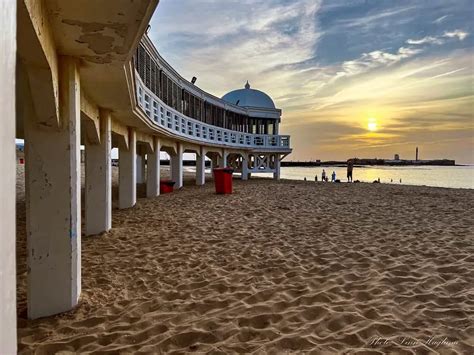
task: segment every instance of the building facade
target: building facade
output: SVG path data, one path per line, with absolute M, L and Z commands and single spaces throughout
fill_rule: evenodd
M 171 175 L 178 188 L 183 187 L 183 153 L 196 152 L 196 185 L 205 184 L 205 162 L 207 157 L 216 166 L 232 166 L 246 180 L 253 173 L 273 173 L 279 179 L 281 159 L 291 153 L 289 136 L 279 135 L 280 112 L 266 94 L 246 87 L 219 98 L 205 92 L 179 75 L 158 53 L 145 32 L 159 0 L 114 1 L 104 0 L 80 0 L 70 1 L 48 0 L 0 0 L 3 53 L 0 58 L 1 100 L 0 110 L 4 119 L 0 137 L 7 148 L 1 150 L 0 194 L 2 202 L 1 224 L 2 240 L 0 247 L 1 272 L 0 353 L 16 352 L 15 219 L 15 138 L 24 139 L 28 275 L 27 282 L 27 307 L 30 320 L 71 310 L 77 305 L 81 294 L 81 238 L 105 232 L 112 228 L 112 183 L 111 148 L 119 148 L 119 209 L 130 208 L 136 204 L 136 183 L 146 183 L 146 193 L 149 198 L 158 197 L 160 188 L 160 152 L 167 152 L 171 158 Z M 81 206 L 81 145 L 85 145 L 85 206 Z
M 225 150 L 225 165 L 230 165 L 241 174 L 243 179 L 248 179 L 248 174 L 261 172 L 274 173 L 274 178 L 279 179 L 281 160 L 291 152 L 289 136 L 279 134 L 279 127 L 281 120 L 281 110 L 277 109 L 269 96 L 261 91 L 251 89 L 248 81 L 243 89 L 232 91 L 220 99 L 202 90 L 178 74 L 159 54 L 149 37 L 145 35 L 142 39 L 133 58 L 137 100 L 138 105 L 155 127 L 165 130 L 174 135 L 176 139 L 185 138 L 201 145 L 220 146 Z

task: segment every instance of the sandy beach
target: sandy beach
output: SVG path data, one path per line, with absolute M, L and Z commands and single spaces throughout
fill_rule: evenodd
M 26 317 L 26 246 L 23 167 L 18 168 L 18 333 L 20 353 L 50 354 L 57 352 L 144 352 L 281 353 L 285 352 L 346 353 L 473 354 L 474 350 L 474 302 L 473 298 L 474 242 L 474 190 L 375 184 L 340 184 L 253 179 L 246 182 L 234 180 L 234 195 L 214 195 L 212 182 L 197 188 L 189 179 L 182 190 L 153 199 L 140 198 L 135 208 L 113 211 L 113 228 L 108 234 L 82 238 L 82 294 L 79 306 L 73 311 L 53 317 L 29 321 Z M 117 172 L 114 167 L 114 182 L 116 186 Z M 138 195 L 143 196 L 143 186 Z

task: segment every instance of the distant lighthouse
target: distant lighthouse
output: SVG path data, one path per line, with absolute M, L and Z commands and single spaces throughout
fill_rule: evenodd
M 419 153 L 418 147 L 416 147 L 416 161 L 418 161 L 418 151 Z

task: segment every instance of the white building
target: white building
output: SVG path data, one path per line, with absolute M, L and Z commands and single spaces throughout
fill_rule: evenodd
M 172 134 L 174 139 L 181 139 L 209 147 L 219 146 L 226 150 L 218 157 L 212 151 L 208 155 L 216 164 L 233 166 L 246 179 L 250 173 L 267 172 L 274 173 L 274 178 L 279 179 L 281 160 L 291 152 L 289 136 L 279 135 L 279 126 L 281 118 L 281 110 L 277 109 L 271 98 L 266 93 L 250 88 L 248 81 L 243 89 L 235 90 L 225 95 L 220 99 L 202 90 L 181 76 L 160 56 L 149 37 L 145 35 L 137 49 L 134 58 L 138 105 L 157 129 L 163 129 Z M 186 151 L 194 151 L 191 147 Z
M 183 184 L 183 152 L 196 152 L 196 185 L 205 184 L 205 157 L 211 158 L 214 166 L 233 166 L 245 181 L 252 173 L 269 172 L 278 180 L 280 173 L 280 161 L 291 152 L 289 136 L 279 135 L 280 112 L 265 93 L 246 87 L 219 98 L 203 91 L 179 75 L 158 53 L 144 32 L 159 0 L 116 1 L 92 0 L 59 1 L 55 0 L 0 0 L 0 13 L 2 53 L 0 57 L 0 115 L 3 121 L 0 127 L 0 139 L 5 149 L 0 149 L 0 198 L 1 203 L 0 284 L 0 353 L 16 353 L 15 218 L 15 138 L 25 139 L 26 216 L 28 267 L 28 317 L 32 319 L 52 315 L 73 309 L 77 305 L 81 292 L 81 180 L 80 147 L 85 144 L 85 235 L 97 234 L 112 229 L 111 148 L 119 148 L 119 208 L 132 208 L 136 202 L 136 182 L 145 182 L 148 197 L 159 196 L 160 174 L 160 151 L 170 154 L 172 177 L 179 189 Z

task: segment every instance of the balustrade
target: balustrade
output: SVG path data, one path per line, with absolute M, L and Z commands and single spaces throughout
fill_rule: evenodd
M 165 104 L 150 90 L 143 83 L 137 72 L 135 72 L 137 95 L 138 104 L 154 124 L 174 134 L 206 143 L 247 148 L 272 149 L 278 150 L 285 149 L 290 149 L 290 136 L 286 135 L 271 135 L 253 134 L 231 130 L 208 124 L 192 118 L 188 117 Z

